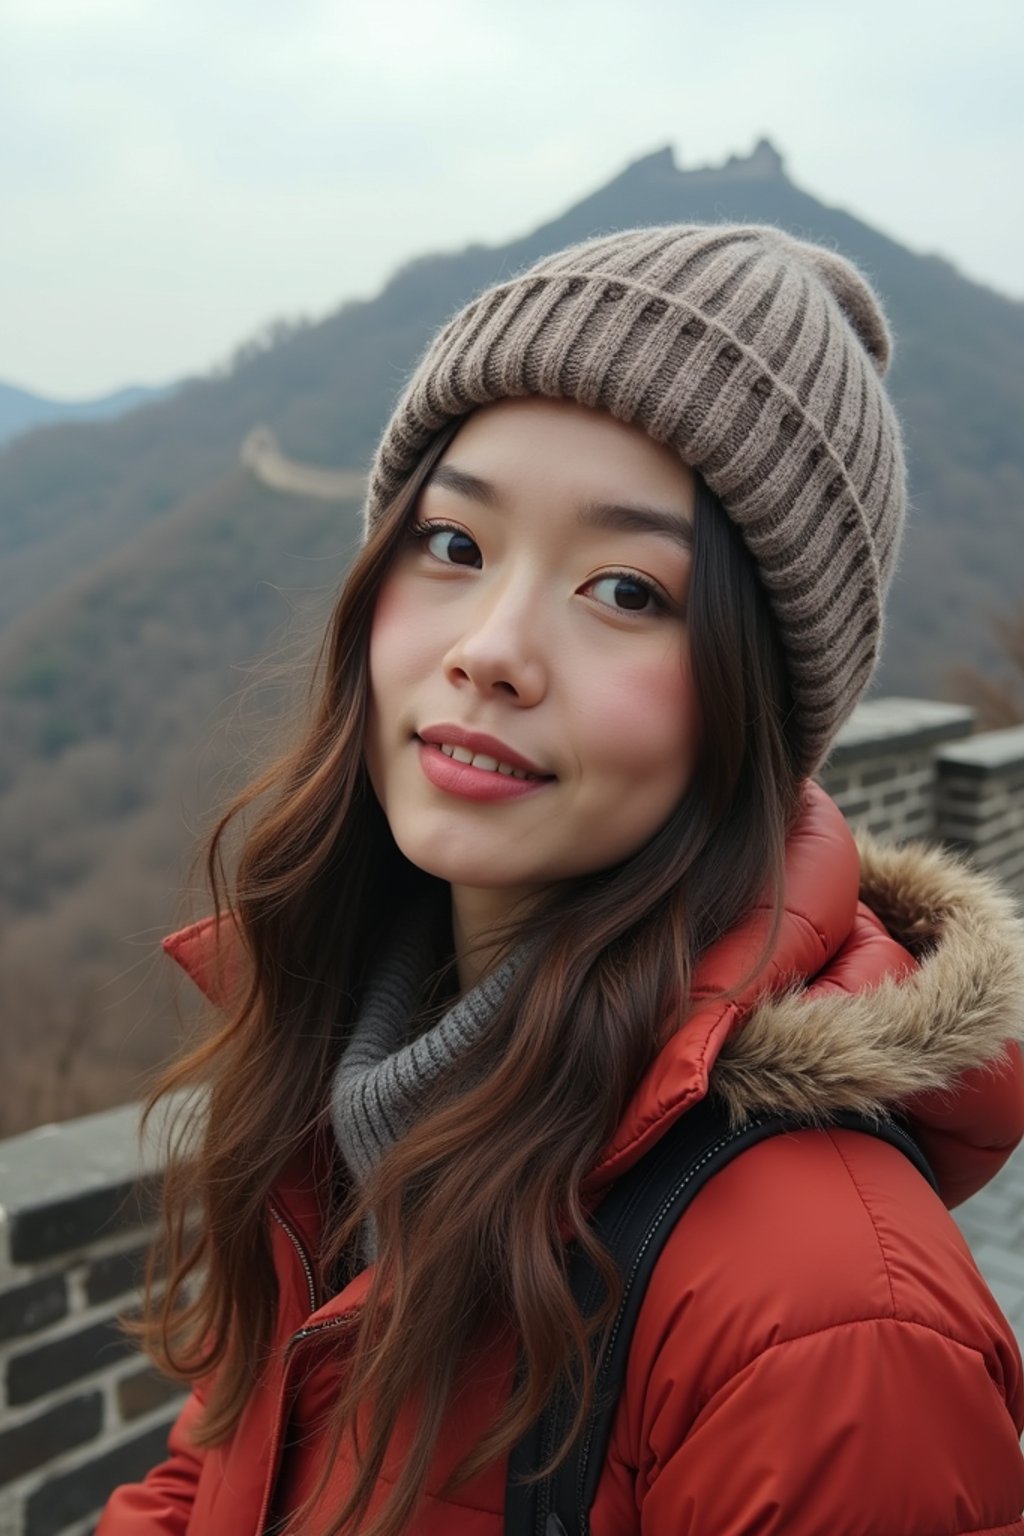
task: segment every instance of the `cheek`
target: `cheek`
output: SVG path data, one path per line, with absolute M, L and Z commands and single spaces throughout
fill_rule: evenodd
M 700 716 L 688 654 L 673 650 L 638 659 L 619 668 L 595 671 L 588 712 L 590 719 L 601 724 L 595 747 L 609 764 L 634 778 L 678 780 L 677 788 L 681 791 L 693 768 L 700 739 Z
M 386 702 L 393 703 L 392 690 L 414 675 L 416 659 L 423 655 L 423 632 L 421 618 L 410 599 L 407 584 L 394 576 L 384 583 L 378 595 L 371 627 L 369 650 L 369 673 L 371 692 L 371 707 L 378 709 Z
M 418 630 L 402 583 L 392 578 L 384 583 L 378 595 L 370 631 L 368 662 L 369 697 L 364 744 L 365 763 L 378 800 L 387 808 L 387 768 L 392 752 L 391 748 L 411 682 L 416 649 L 413 640 Z

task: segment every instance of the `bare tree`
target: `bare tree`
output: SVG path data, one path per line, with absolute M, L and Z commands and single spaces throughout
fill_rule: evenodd
M 950 690 L 957 701 L 971 705 L 976 711 L 978 728 L 982 730 L 1005 729 L 1024 723 L 1024 606 L 1017 611 L 996 617 L 993 621 L 993 629 L 1000 651 L 1009 664 L 1010 672 L 1007 676 L 988 675 L 973 666 L 961 665 L 949 673 Z

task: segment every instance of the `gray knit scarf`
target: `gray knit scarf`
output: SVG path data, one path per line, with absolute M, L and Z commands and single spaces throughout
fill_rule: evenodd
M 331 1118 L 338 1145 L 354 1178 L 362 1185 L 371 1169 L 429 1105 L 430 1091 L 455 1067 L 465 1050 L 480 1036 L 506 993 L 523 957 L 521 948 L 453 1004 L 437 1023 L 417 1034 L 417 1015 L 424 1005 L 427 983 L 439 967 L 437 910 L 431 902 L 419 904 L 400 925 L 371 974 L 350 1039 L 336 1068 L 331 1097 Z M 362 1234 L 364 1259 L 371 1263 L 377 1252 L 375 1224 L 370 1219 Z

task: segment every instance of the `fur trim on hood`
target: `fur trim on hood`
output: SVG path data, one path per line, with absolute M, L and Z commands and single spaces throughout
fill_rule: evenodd
M 820 1122 L 843 1110 L 884 1116 L 886 1108 L 923 1093 L 946 1090 L 974 1068 L 997 1072 L 1005 1063 L 1009 1042 L 1024 1039 L 1024 925 L 1007 890 L 951 853 L 919 843 L 889 845 L 860 832 L 856 836 L 861 865 L 860 900 L 916 959 L 918 968 L 904 979 L 886 978 L 871 990 L 843 991 L 841 979 L 782 992 L 757 1002 L 721 1050 L 711 1080 L 712 1090 L 725 1101 L 735 1124 L 757 1113 L 785 1111 Z

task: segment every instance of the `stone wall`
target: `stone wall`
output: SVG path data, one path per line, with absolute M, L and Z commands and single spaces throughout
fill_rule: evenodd
M 820 781 L 852 824 L 893 841 L 942 835 L 938 825 L 937 759 L 941 752 L 969 736 L 973 728 L 973 712 L 967 707 L 911 699 L 883 698 L 862 703 L 840 733 Z
M 85 1536 L 111 1487 L 138 1477 L 161 1458 L 180 1394 L 139 1362 L 115 1317 L 132 1306 L 146 1242 L 158 1165 L 153 1150 L 138 1147 L 134 1106 L 0 1141 L 0 1536 Z M 1024 893 L 1024 729 L 972 737 L 969 709 L 915 700 L 885 699 L 864 703 L 844 729 L 821 780 L 852 823 L 894 840 L 918 836 L 948 840 Z M 1024 1232 L 1024 1168 L 1014 1158 L 994 1185 L 956 1214 L 1006 1312 L 1024 1337 L 1024 1262 L 1018 1271 L 1011 1230 Z
M 90 1530 L 112 1486 L 139 1476 L 164 1456 L 168 1428 L 181 1398 L 180 1389 L 159 1378 L 142 1362 L 116 1319 L 133 1304 L 141 1277 L 158 1170 L 152 1155 L 139 1147 L 137 1106 L 128 1107 L 33 1131 L 0 1143 L 0 1536 L 76 1536 Z
M 250 430 L 243 442 L 240 453 L 240 461 L 263 484 L 283 492 L 329 501 L 362 501 L 367 485 L 367 476 L 359 472 L 308 464 L 288 458 L 281 452 L 273 432 L 265 425 Z
M 937 840 L 968 855 L 977 866 L 992 872 L 1018 895 L 1024 895 L 1024 726 L 972 736 L 973 712 L 967 707 L 914 699 L 884 698 L 863 702 L 841 732 L 820 781 L 854 827 L 862 827 L 883 838 L 900 841 L 916 837 Z
M 938 757 L 937 819 L 945 840 L 969 853 L 973 861 L 1018 891 L 1024 888 L 1024 726 L 972 738 L 945 750 Z

